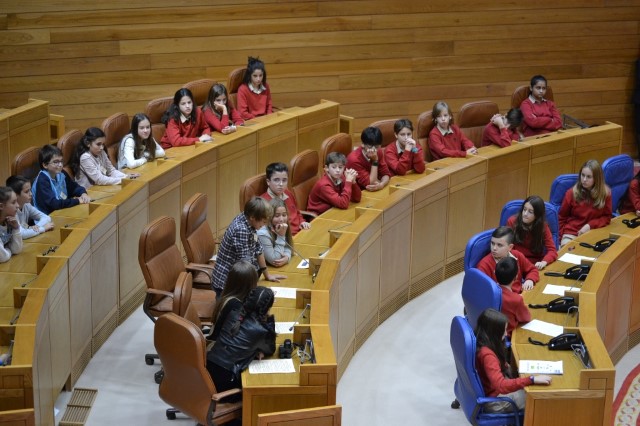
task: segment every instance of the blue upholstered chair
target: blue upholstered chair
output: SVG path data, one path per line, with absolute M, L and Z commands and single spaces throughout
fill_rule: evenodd
M 551 187 L 549 201 L 557 213 L 562 205 L 562 201 L 567 190 L 571 187 L 577 182 L 578 178 L 578 174 L 567 174 L 559 175 L 553 182 Z
M 457 400 L 451 407 L 459 405 L 468 421 L 472 424 L 486 426 L 512 424 L 520 426 L 524 419 L 524 411 L 518 411 L 516 405 L 510 398 L 502 397 L 486 397 L 475 365 L 476 355 L 476 340 L 472 328 L 465 318 L 456 315 L 452 321 L 450 332 L 450 341 L 457 372 L 457 377 L 454 387 L 454 392 Z M 491 414 L 483 412 L 482 406 L 486 403 L 496 401 L 509 401 L 513 404 L 514 412 L 503 414 Z
M 558 214 L 557 211 L 551 203 L 545 201 L 545 213 L 546 221 L 550 229 L 556 248 L 559 248 L 559 240 L 558 236 L 559 230 Z M 510 217 L 518 214 L 523 204 L 524 200 L 513 200 L 506 203 L 502 210 L 500 218 L 500 226 L 506 226 L 507 221 Z
M 466 311 L 466 315 L 471 328 L 475 329 L 478 318 L 483 311 L 489 307 L 501 312 L 502 298 L 502 292 L 498 284 L 485 274 L 476 268 L 471 268 L 465 272 L 461 294 Z
M 606 159 L 602 164 L 605 182 L 611 188 L 612 202 L 612 208 L 615 213 L 618 209 L 619 203 L 626 193 L 630 182 L 634 175 L 634 162 L 632 158 L 625 154 L 621 154 Z
M 475 268 L 479 261 L 490 252 L 490 247 L 491 235 L 495 229 L 490 229 L 481 232 L 471 237 L 466 245 L 464 259 L 464 268 L 465 272 L 471 268 Z

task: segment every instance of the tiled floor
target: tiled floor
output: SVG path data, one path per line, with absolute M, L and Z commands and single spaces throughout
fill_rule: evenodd
M 343 425 L 461 425 L 467 424 L 461 411 L 451 409 L 455 371 L 449 345 L 449 329 L 451 318 L 462 313 L 460 293 L 462 278 L 462 273 L 442 283 L 405 306 L 379 327 L 355 355 L 338 385 L 337 402 L 343 406 Z M 75 386 L 98 388 L 98 394 L 87 425 L 117 424 L 122 425 L 192 425 L 194 421 L 181 416 L 175 421 L 168 421 L 165 416 L 166 405 L 159 399 L 153 375 L 159 366 L 148 367 L 144 362 L 144 353 L 154 352 L 152 340 L 153 326 L 151 322 L 139 308 L 124 324 L 119 327 L 91 361 Z M 616 392 L 624 377 L 640 360 L 640 344 L 619 362 L 616 374 Z M 64 392 L 57 401 L 56 407 L 63 410 L 70 395 Z

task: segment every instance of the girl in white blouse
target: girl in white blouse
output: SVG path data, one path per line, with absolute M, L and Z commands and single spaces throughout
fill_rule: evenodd
M 21 227 L 21 234 L 23 240 L 34 237 L 44 232 L 53 230 L 54 226 L 51 217 L 38 210 L 31 204 L 33 199 L 30 182 L 27 178 L 17 175 L 9 177 L 6 182 L 7 186 L 13 189 L 17 196 L 18 208 L 16 216 Z M 29 225 L 30 221 L 34 225 Z
M 118 159 L 118 169 L 128 168 L 129 169 L 136 168 L 144 164 L 148 161 L 153 161 L 157 158 L 161 158 L 165 156 L 165 151 L 155 140 L 152 135 L 152 130 L 149 117 L 143 113 L 136 113 L 132 119 L 131 126 L 131 132 L 124 137 L 120 145 Z

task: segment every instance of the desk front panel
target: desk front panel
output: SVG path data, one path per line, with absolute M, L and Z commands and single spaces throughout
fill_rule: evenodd
M 576 170 L 589 159 L 596 159 L 601 165 L 605 159 L 620 153 L 622 137 L 622 127 L 616 124 L 608 123 L 606 125 L 585 129 L 574 129 L 566 131 L 575 135 L 575 156 L 574 165 Z
M 575 137 L 570 134 L 557 132 L 544 135 L 538 138 L 533 138 L 523 141 L 522 144 L 529 146 L 531 151 L 528 195 L 538 195 L 545 199 L 549 199 L 550 189 L 553 181 L 558 175 L 562 174 L 575 173 L 576 169 L 574 165 L 574 151 Z

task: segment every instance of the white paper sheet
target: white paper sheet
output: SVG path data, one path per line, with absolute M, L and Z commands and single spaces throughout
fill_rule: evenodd
M 309 267 L 309 261 L 306 259 L 302 259 L 298 265 L 297 266 L 298 269 L 308 269 Z
M 295 373 L 295 368 L 292 359 L 270 359 L 266 360 L 253 360 L 249 366 L 249 370 L 250 374 L 263 374 L 286 373 Z
M 293 334 L 293 330 L 290 331 L 289 329 L 294 326 L 295 322 L 276 322 L 275 325 L 275 330 L 277 334 Z
M 563 360 L 555 361 L 529 360 L 520 360 L 519 365 L 518 372 L 521 374 L 538 374 L 559 375 L 563 374 Z
M 546 284 L 546 285 L 543 291 L 543 294 L 548 294 L 555 295 L 564 296 L 565 292 L 566 291 L 580 292 L 580 287 L 574 287 L 562 286 L 550 284 Z
M 555 337 L 563 333 L 563 327 L 558 325 L 535 319 L 522 326 L 522 328 L 528 330 L 544 334 L 553 337 Z
M 284 299 L 282 298 L 291 299 L 296 299 L 296 288 L 280 287 L 274 287 L 276 286 L 272 287 L 271 288 L 275 295 L 275 298 L 277 298 Z
M 595 261 L 595 258 L 591 257 L 581 256 L 569 253 L 565 253 L 557 260 L 567 263 L 578 265 L 582 264 L 582 260 L 593 261 Z

